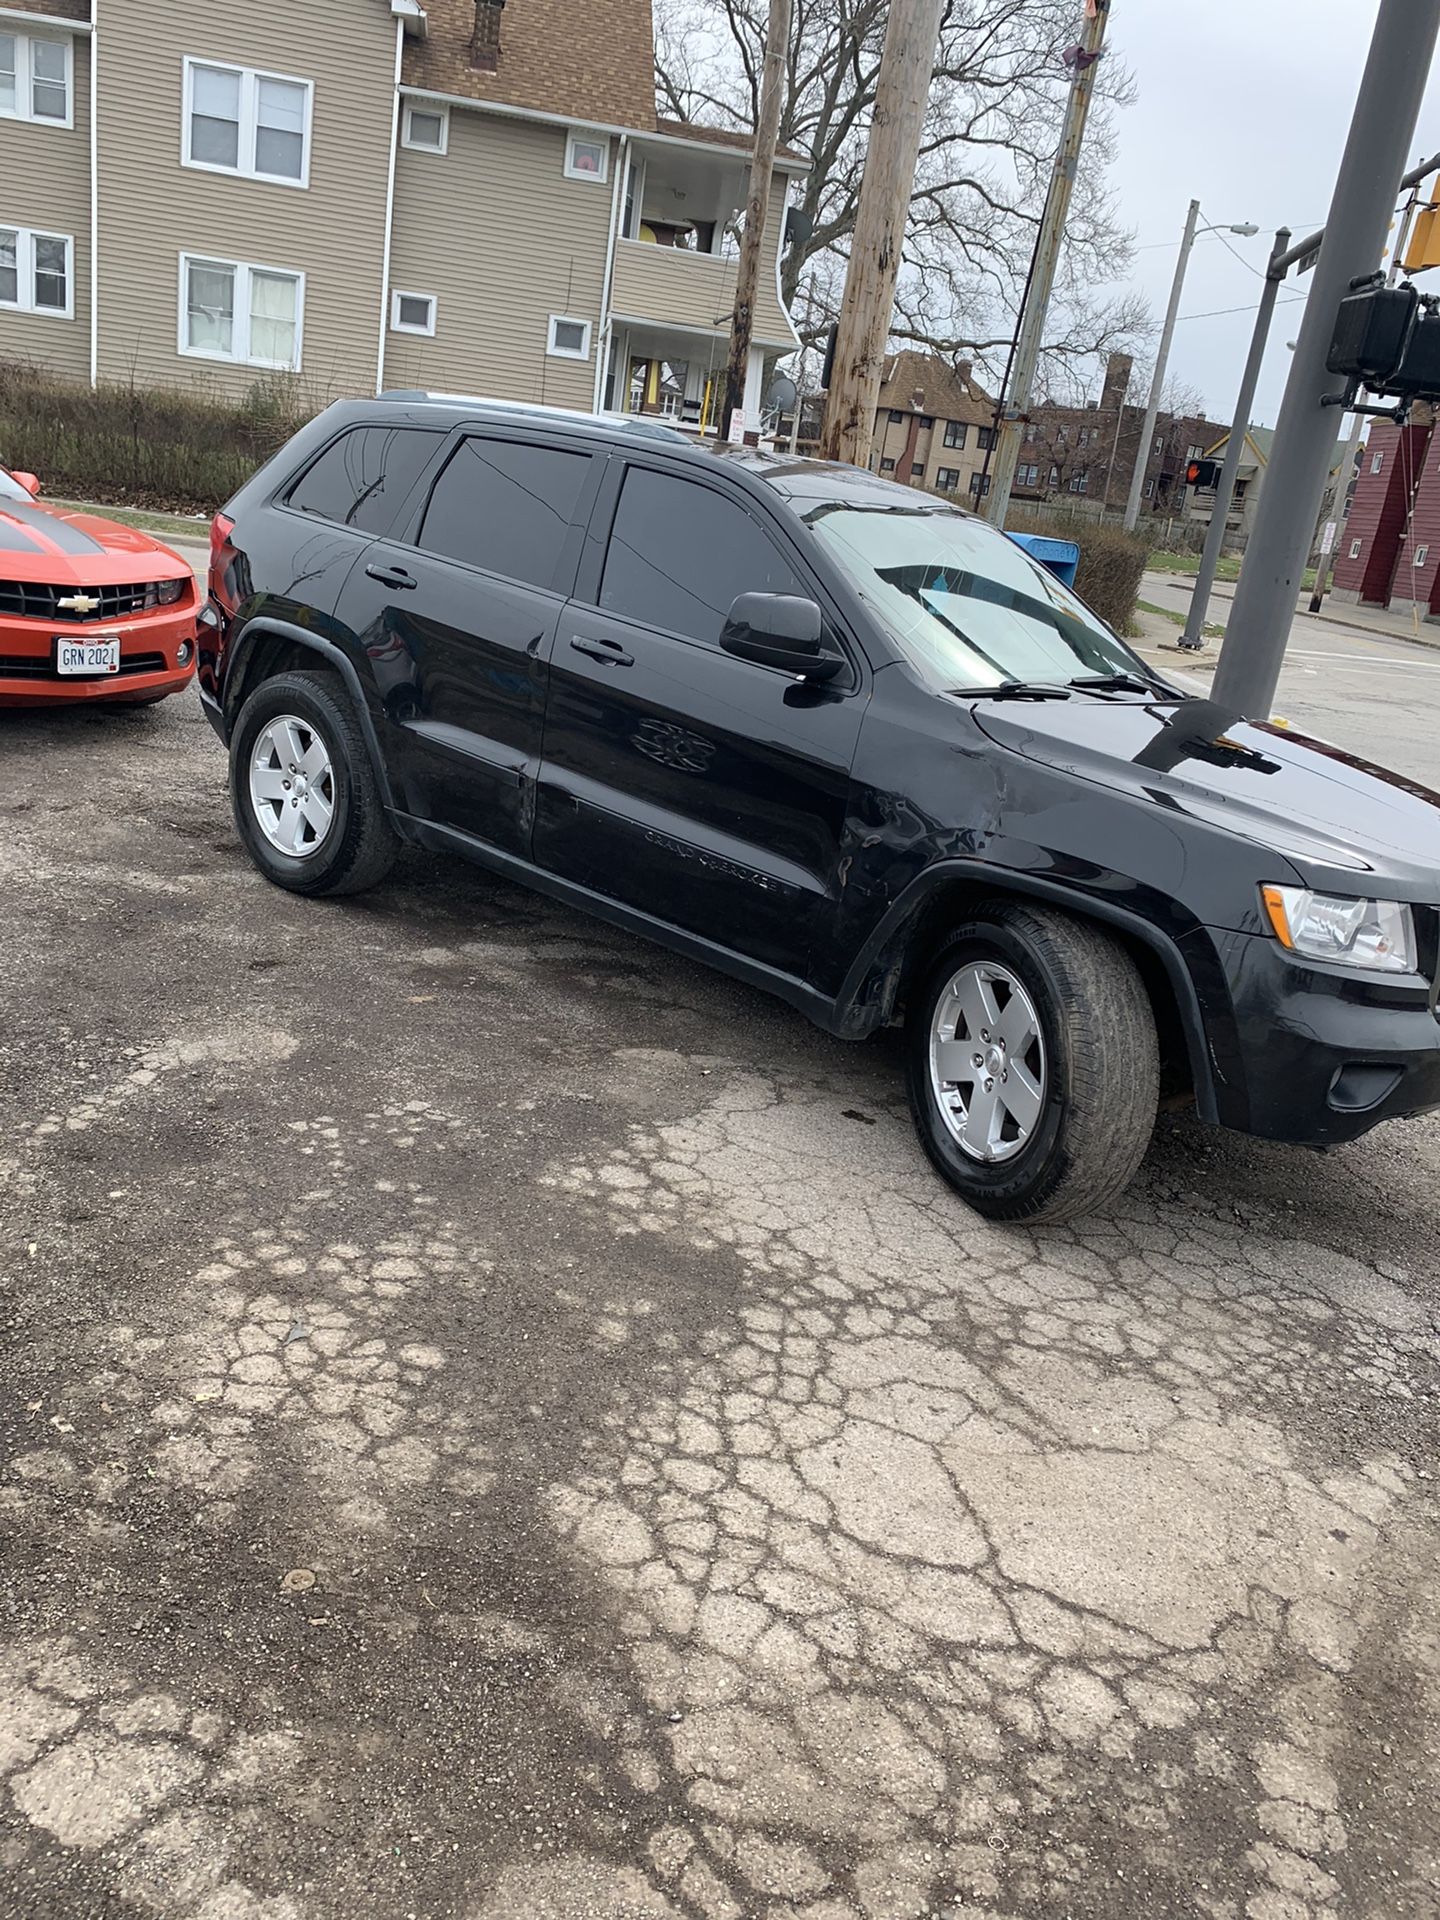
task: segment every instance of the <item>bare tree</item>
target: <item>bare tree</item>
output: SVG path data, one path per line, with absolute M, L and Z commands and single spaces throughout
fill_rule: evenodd
M 976 362 L 992 385 L 999 382 L 1027 274 L 1070 80 L 1060 55 L 1076 39 L 1076 0 L 947 0 L 912 201 L 893 332 L 897 342 Z M 784 259 L 781 281 L 807 348 L 820 343 L 838 309 L 860 190 L 888 0 L 797 0 L 779 138 L 812 162 L 796 203 L 813 228 Z M 1133 295 L 1099 298 L 1091 290 L 1119 278 L 1129 266 L 1131 239 L 1118 223 L 1103 181 L 1113 150 L 1113 112 L 1131 96 L 1131 79 L 1113 51 L 1106 53 L 1064 251 L 1045 355 L 1047 388 L 1081 386 L 1097 355 L 1131 343 L 1147 329 L 1147 314 Z M 765 0 L 657 0 L 657 89 L 662 113 L 747 131 L 754 127 L 767 11 Z

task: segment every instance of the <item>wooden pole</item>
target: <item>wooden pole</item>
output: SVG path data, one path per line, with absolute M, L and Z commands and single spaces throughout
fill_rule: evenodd
M 906 222 L 934 61 L 944 0 L 891 0 L 865 168 L 840 319 L 833 374 L 828 394 L 820 451 L 822 457 L 863 466 L 868 463 Z
M 763 239 L 768 216 L 784 89 L 785 69 L 789 46 L 793 0 L 770 0 L 770 4 L 755 143 L 737 276 L 722 420 L 728 434 L 735 410 L 743 410 Z M 745 425 L 758 428 L 758 421 Z

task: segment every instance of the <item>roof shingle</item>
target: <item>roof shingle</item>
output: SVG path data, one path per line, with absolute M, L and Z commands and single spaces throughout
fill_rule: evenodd
M 645 130 L 655 128 L 652 0 L 518 0 L 506 0 L 501 25 L 499 66 L 494 72 L 473 68 L 468 57 L 475 24 L 475 0 L 426 0 L 427 28 L 425 40 L 406 42 L 402 80 L 410 87 L 600 124 Z

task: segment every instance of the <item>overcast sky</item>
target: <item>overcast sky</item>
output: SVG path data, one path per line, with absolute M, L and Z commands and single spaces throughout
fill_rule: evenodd
M 1131 279 L 1148 297 L 1158 321 L 1166 307 L 1188 201 L 1200 199 L 1202 223 L 1257 223 L 1262 231 L 1253 239 L 1224 236 L 1242 259 L 1237 261 L 1213 235 L 1198 240 L 1190 260 L 1170 362 L 1171 373 L 1204 394 L 1211 417 L 1228 420 L 1250 336 L 1261 270 L 1278 225 L 1290 225 L 1297 238 L 1324 222 L 1377 7 L 1377 0 L 1113 0 L 1107 38 L 1134 71 L 1140 98 L 1118 117 L 1119 161 L 1112 176 L 1120 214 L 1139 244 Z M 1308 284 L 1292 277 L 1280 294 L 1255 409 L 1258 422 L 1273 425 L 1288 371 L 1287 339 L 1294 339 L 1302 308 L 1284 304 Z M 1434 69 L 1411 151 L 1411 165 L 1440 149 L 1440 87 Z

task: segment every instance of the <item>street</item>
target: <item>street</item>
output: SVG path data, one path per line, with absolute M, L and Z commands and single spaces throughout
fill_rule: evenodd
M 1439 1911 L 1440 1121 L 1390 1126 L 1327 1158 L 1164 1120 L 1138 1182 L 1112 1214 L 1059 1231 L 997 1229 L 968 1212 L 929 1172 L 903 1109 L 897 1036 L 846 1047 L 759 994 L 466 867 L 412 851 L 377 894 L 314 904 L 267 887 L 234 836 L 221 751 L 190 697 L 141 713 L 0 714 L 4 1134 L 0 1136 L 0 1283 L 4 1290 L 0 1911 L 211 1920 L 669 1920 L 1079 1916 L 1089 1920 L 1432 1920 Z M 1440 658 L 1326 630 L 1298 635 L 1281 710 L 1339 742 L 1435 779 Z

